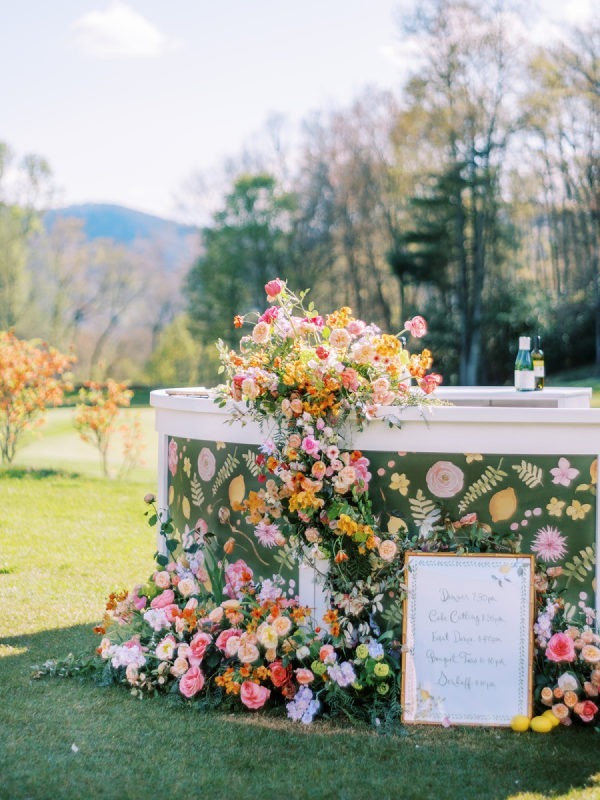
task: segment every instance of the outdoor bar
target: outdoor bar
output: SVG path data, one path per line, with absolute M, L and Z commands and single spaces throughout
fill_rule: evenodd
M 567 609 L 582 601 L 598 608 L 596 554 L 600 528 L 600 509 L 597 500 L 597 471 L 600 448 L 600 409 L 589 408 L 589 390 L 559 390 L 526 393 L 490 388 L 458 388 L 438 392 L 457 404 L 393 410 L 393 418 L 383 416 L 367 424 L 362 431 L 349 431 L 345 446 L 362 451 L 370 460 L 372 498 L 383 528 L 400 534 L 423 525 L 441 502 L 457 521 L 472 514 L 498 532 L 519 534 L 522 553 L 531 553 L 549 565 L 561 566 Z M 233 534 L 238 552 L 262 578 L 281 571 L 293 572 L 291 565 L 277 563 L 275 553 L 252 542 L 251 529 L 234 509 L 259 484 L 255 456 L 269 433 L 252 422 L 244 423 L 232 416 L 232 408 L 218 408 L 209 390 L 201 388 L 155 390 L 151 395 L 159 438 L 159 506 L 168 512 L 180 537 L 191 536 L 197 524 L 225 539 Z M 301 601 L 318 608 L 323 603 L 312 576 L 299 575 Z

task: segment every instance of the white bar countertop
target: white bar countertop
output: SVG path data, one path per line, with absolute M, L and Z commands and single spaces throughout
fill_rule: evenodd
M 589 408 L 593 389 L 587 387 L 569 388 L 549 387 L 536 391 L 518 391 L 511 386 L 446 387 L 442 386 L 435 391 L 435 396 L 459 406 L 477 406 L 510 407 L 514 406 L 560 408 L 566 407 L 575 408 Z

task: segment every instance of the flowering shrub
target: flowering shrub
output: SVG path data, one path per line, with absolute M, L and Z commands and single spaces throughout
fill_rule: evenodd
M 536 698 L 539 708 L 550 708 L 561 724 L 568 726 L 577 723 L 592 725 L 600 722 L 600 635 L 594 632 L 595 610 L 585 604 L 586 598 L 582 596 L 576 612 L 566 619 L 564 603 L 554 592 L 554 582 L 560 572 L 561 567 L 549 567 L 544 575 L 541 571 L 538 576 L 542 591 L 539 613 L 534 628 L 537 656 L 537 677 Z
M 71 389 L 67 374 L 75 360 L 42 342 L 34 340 L 27 341 L 19 339 L 10 331 L 0 331 L 0 461 L 10 464 L 13 460 L 22 435 L 27 429 L 43 423 L 45 408 L 62 404 L 64 391 Z
M 115 433 L 120 432 L 122 440 L 122 463 L 117 476 L 123 477 L 141 461 L 141 452 L 144 446 L 140 420 L 135 416 L 128 421 L 118 424 L 122 409 L 129 407 L 133 394 L 126 384 L 109 379 L 105 383 L 87 382 L 79 391 L 79 401 L 76 407 L 74 426 L 84 441 L 95 446 L 100 454 L 104 475 L 110 478 L 109 453 Z

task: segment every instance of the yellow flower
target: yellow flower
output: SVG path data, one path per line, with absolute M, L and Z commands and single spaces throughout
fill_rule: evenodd
M 393 473 L 391 477 L 390 488 L 399 492 L 402 496 L 406 496 L 408 492 L 408 488 L 410 484 L 410 480 L 407 478 L 406 474 Z
M 337 528 L 337 532 L 344 533 L 351 536 L 358 530 L 358 524 L 352 518 L 345 514 L 341 514 L 339 518 Z
M 566 514 L 574 520 L 584 519 L 586 515 L 591 509 L 591 504 L 583 504 L 577 500 L 573 500 L 571 505 L 567 507 Z
M 465 455 L 467 464 L 469 464 L 476 461 L 482 461 L 484 457 L 480 454 L 476 453 L 466 453 Z
M 191 469 L 191 462 L 189 458 L 185 456 L 184 461 L 184 463 L 183 470 L 189 478 L 190 477 Z
M 562 516 L 564 505 L 565 507 L 565 502 L 557 499 L 556 497 L 552 497 L 546 507 L 547 510 L 551 516 L 555 516 L 559 517 Z

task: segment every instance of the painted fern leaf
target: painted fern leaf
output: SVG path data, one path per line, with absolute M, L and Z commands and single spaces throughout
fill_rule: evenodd
M 255 477 L 259 475 L 260 468 L 256 461 L 256 452 L 250 449 L 242 454 L 242 458 L 245 464 L 248 471 Z
M 412 516 L 415 521 L 423 521 L 435 508 L 435 503 L 430 499 L 426 497 L 422 489 L 419 488 L 415 497 L 410 497 L 409 502 Z
M 195 473 L 191 482 L 191 488 L 192 500 L 193 504 L 197 507 L 202 507 L 205 501 L 203 488 Z
M 590 574 L 595 575 L 596 555 L 595 544 L 584 548 L 568 562 L 563 566 L 563 574 L 567 579 L 567 586 L 572 579 L 582 583 L 590 578 Z
M 498 467 L 487 466 L 480 478 L 471 485 L 457 507 L 461 514 L 466 511 L 472 503 L 485 494 L 488 493 L 506 478 L 508 473 L 501 469 L 501 461 Z
M 225 461 L 219 471 L 212 487 L 213 497 L 227 479 L 229 479 L 240 462 L 238 458 L 233 454 L 229 453 L 226 458 Z
M 512 469 L 516 471 L 520 480 L 529 488 L 534 488 L 542 485 L 543 473 L 543 469 L 522 459 L 520 465 L 513 465 Z

